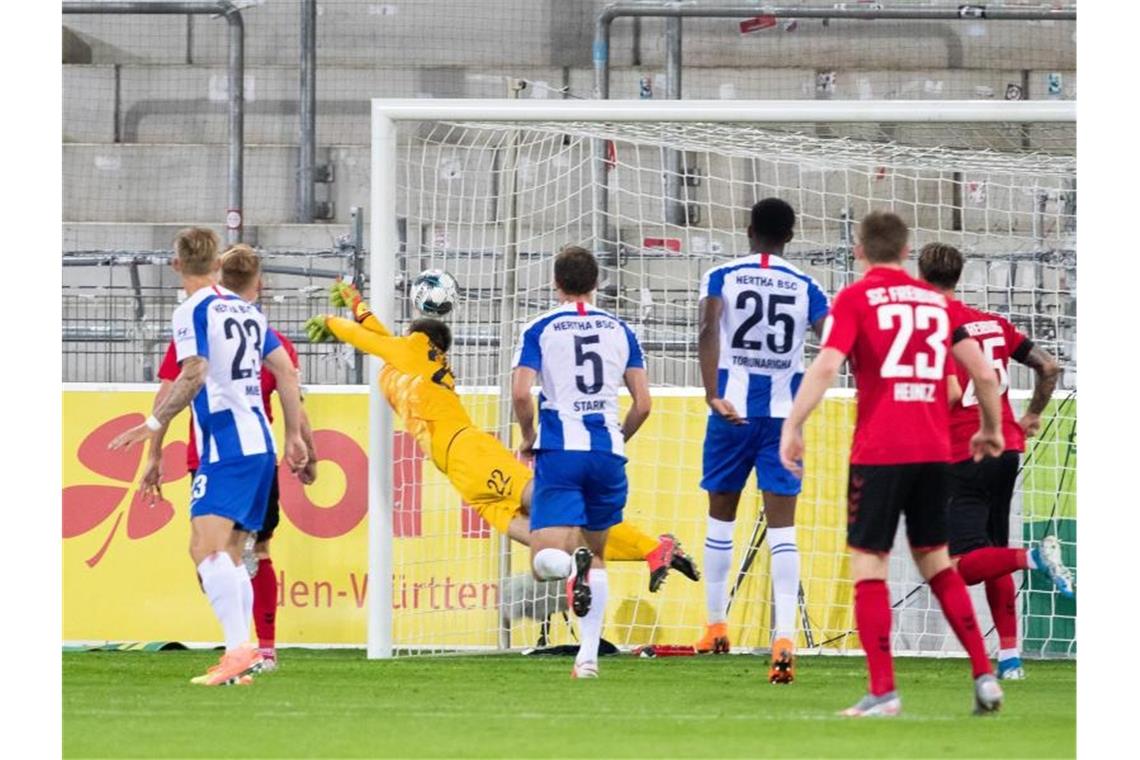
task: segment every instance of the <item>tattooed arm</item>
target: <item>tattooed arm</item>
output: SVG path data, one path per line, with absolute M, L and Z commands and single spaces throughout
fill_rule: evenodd
M 149 438 L 162 431 L 177 414 L 188 406 L 205 382 L 208 370 L 207 360 L 201 356 L 190 356 L 181 363 L 180 373 L 163 400 L 155 406 L 151 419 L 119 435 L 110 443 L 109 448 L 114 449 L 126 448 Z
M 1018 422 L 1027 436 L 1035 435 L 1040 428 L 1040 415 L 1051 398 L 1061 371 L 1060 365 L 1052 355 L 1035 345 L 1031 345 L 1028 350 L 1015 352 L 1014 358 L 1035 371 L 1036 377 L 1033 394 L 1025 413 Z

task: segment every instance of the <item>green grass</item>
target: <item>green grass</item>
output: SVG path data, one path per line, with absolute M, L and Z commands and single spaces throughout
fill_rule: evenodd
M 300 757 L 304 756 L 559 757 L 1071 757 L 1075 755 L 1075 662 L 1027 662 L 1028 681 L 1005 683 L 1007 702 L 1000 715 L 973 718 L 968 664 L 962 660 L 897 660 L 897 680 L 905 708 L 901 718 L 852 721 L 834 715 L 862 695 L 865 679 L 862 658 L 804 657 L 799 664 L 798 682 L 788 688 L 767 685 L 764 657 L 738 656 L 647 660 L 626 656 L 602 658 L 600 680 L 571 682 L 569 658 L 506 656 L 422 658 L 367 662 L 361 652 L 284 650 L 281 669 L 246 687 L 210 688 L 191 686 L 187 680 L 213 662 L 217 654 L 202 651 L 63 654 L 63 748 L 65 757 Z

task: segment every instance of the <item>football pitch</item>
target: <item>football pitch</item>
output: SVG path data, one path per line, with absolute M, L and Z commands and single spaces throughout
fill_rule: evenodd
M 968 664 L 963 660 L 897 660 L 897 679 L 904 713 L 896 719 L 842 719 L 834 713 L 859 699 L 866 685 L 862 659 L 853 657 L 802 657 L 796 683 L 785 688 L 767 684 L 767 658 L 758 656 L 640 659 L 627 655 L 602 658 L 600 680 L 571 681 L 569 657 L 471 656 L 367 661 L 360 650 L 282 650 L 280 671 L 259 676 L 251 686 L 218 688 L 194 687 L 187 681 L 217 659 L 215 652 L 83 652 L 63 654 L 63 753 L 65 757 L 853 757 L 1071 757 L 1075 755 L 1076 662 L 1026 662 L 1027 681 L 1005 682 L 1006 704 L 1000 714 L 974 718 Z

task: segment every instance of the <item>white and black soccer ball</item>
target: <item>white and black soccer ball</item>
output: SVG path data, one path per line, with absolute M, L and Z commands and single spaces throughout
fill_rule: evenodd
M 454 277 L 442 269 L 429 269 L 416 276 L 411 285 L 410 296 L 415 307 L 422 314 L 435 317 L 444 316 L 452 311 L 458 294 L 458 286 Z

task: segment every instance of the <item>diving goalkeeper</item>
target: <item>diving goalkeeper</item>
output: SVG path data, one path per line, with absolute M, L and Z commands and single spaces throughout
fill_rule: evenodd
M 329 315 L 314 316 L 305 325 L 310 341 L 316 343 L 337 339 L 385 361 L 378 378 L 382 392 L 428 458 L 487 523 L 524 545 L 529 545 L 529 510 L 533 488 L 533 472 L 496 438 L 474 425 L 460 401 L 446 356 L 451 344 L 450 328 L 438 319 L 422 318 L 411 321 L 408 336 L 395 336 L 374 316 L 354 286 L 338 280 L 331 288 L 332 305 L 350 308 L 356 321 Z M 700 577 L 694 559 L 683 551 L 675 537 L 667 533 L 655 539 L 625 522 L 611 528 L 604 557 L 608 561 L 646 561 L 650 570 L 649 590 L 656 593 L 672 568 L 696 582 Z

